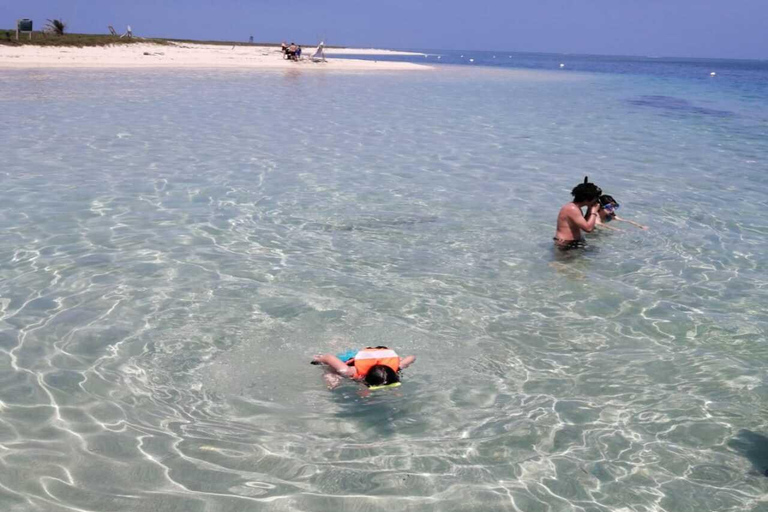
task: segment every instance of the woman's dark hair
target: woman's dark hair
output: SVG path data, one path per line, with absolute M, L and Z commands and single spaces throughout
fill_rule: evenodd
M 601 195 L 599 198 L 599 202 L 601 206 L 605 206 L 610 204 L 617 205 L 619 204 L 617 202 L 612 196 L 608 195 Z
M 588 202 L 597 199 L 601 194 L 601 189 L 592 183 L 582 183 L 573 188 L 572 192 L 571 192 L 574 197 L 574 202 Z
M 392 384 L 399 382 L 400 380 L 398 373 L 388 366 L 382 365 L 375 365 L 370 368 L 364 379 L 364 383 L 369 387 L 374 386 L 380 386 Z

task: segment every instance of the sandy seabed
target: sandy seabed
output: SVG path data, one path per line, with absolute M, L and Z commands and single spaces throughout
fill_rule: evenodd
M 280 48 L 261 46 L 232 46 L 183 43 L 170 43 L 165 45 L 139 43 L 125 45 L 97 47 L 82 47 L 0 46 L 0 69 L 19 68 L 226 68 L 247 69 L 251 68 L 284 69 L 297 68 L 311 70 L 352 70 L 356 71 L 427 70 L 429 66 L 405 62 L 377 61 L 349 59 L 334 59 L 333 54 L 360 55 L 423 55 L 414 53 L 369 49 L 326 49 L 326 62 L 314 62 L 309 59 L 315 48 L 304 48 L 304 58 L 299 62 L 284 60 Z

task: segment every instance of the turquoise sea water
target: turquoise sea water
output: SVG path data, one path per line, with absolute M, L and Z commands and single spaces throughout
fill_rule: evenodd
M 709 62 L 701 67 L 650 73 L 629 59 L 549 70 L 520 58 L 527 69 L 451 65 L 427 72 L 363 74 L 244 71 L 37 70 L 0 72 L 0 148 L 0 509 L 7 511 L 338 511 L 768 511 L 768 389 L 766 329 L 768 294 L 768 71 L 761 64 Z M 555 214 L 585 174 L 623 204 L 619 214 L 651 227 L 590 235 L 591 249 L 566 259 L 552 252 Z M 329 393 L 323 386 L 320 369 L 308 364 L 312 354 L 382 344 L 419 357 L 397 390 L 367 395 L 351 384 Z

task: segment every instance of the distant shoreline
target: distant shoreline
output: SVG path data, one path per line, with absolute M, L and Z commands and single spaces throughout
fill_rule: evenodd
M 303 59 L 298 62 L 283 59 L 279 44 L 267 43 L 252 44 L 239 42 L 174 40 L 165 39 L 122 38 L 118 36 L 91 34 L 66 34 L 62 36 L 34 33 L 31 41 L 24 36 L 16 43 L 14 34 L 8 39 L 10 31 L 0 29 L 0 69 L 59 68 L 184 68 L 277 69 L 375 71 L 428 70 L 430 66 L 405 62 L 345 59 L 334 59 L 333 55 L 357 55 L 420 56 L 425 54 L 381 49 L 365 49 L 334 47 L 325 47 L 326 62 L 312 62 L 309 58 L 315 50 L 315 46 L 303 46 Z
M 371 49 L 327 49 L 325 62 L 313 62 L 309 59 L 315 48 L 304 48 L 303 59 L 298 62 L 284 59 L 280 48 L 252 45 L 214 45 L 168 42 L 161 44 L 150 42 L 138 42 L 129 44 L 79 47 L 65 46 L 0 45 L 0 69 L 57 68 L 185 68 L 276 69 L 358 71 L 389 71 L 430 70 L 430 66 L 406 62 L 347 59 L 334 59 L 334 54 L 367 55 L 410 55 L 406 52 Z

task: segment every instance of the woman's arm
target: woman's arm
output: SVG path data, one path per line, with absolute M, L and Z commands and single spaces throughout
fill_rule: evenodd
M 570 209 L 567 214 L 570 221 L 583 231 L 588 232 L 592 232 L 595 226 L 598 215 L 597 211 L 600 206 L 596 204 L 587 208 L 587 212 L 586 216 L 582 216 L 581 210 L 574 205 L 574 208 Z
M 400 369 L 404 369 L 411 365 L 416 359 L 416 357 L 412 355 L 401 358 L 399 366 L 400 366 Z
M 352 379 L 355 376 L 356 372 L 355 368 L 348 365 L 332 354 L 324 354 L 322 355 L 317 355 L 313 357 L 313 362 L 328 365 L 338 374 Z
M 639 228 L 644 230 L 648 230 L 648 227 L 635 222 L 630 220 L 621 218 L 615 215 L 614 219 L 618 221 L 625 222 L 626 222 Z

